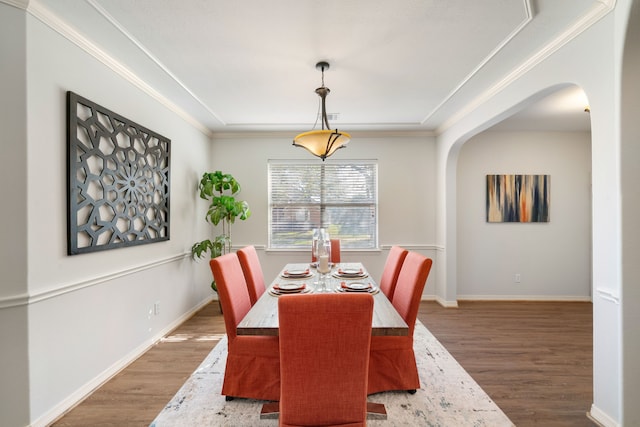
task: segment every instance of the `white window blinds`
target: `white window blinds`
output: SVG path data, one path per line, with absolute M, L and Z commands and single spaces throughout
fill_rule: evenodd
M 279 161 L 271 160 L 268 165 L 269 183 L 269 244 L 270 248 L 293 249 L 308 249 L 311 244 L 311 230 L 320 227 L 328 229 L 331 238 L 340 238 L 342 249 L 371 249 L 377 247 L 377 164 L 373 161 L 323 162 L 313 161 Z

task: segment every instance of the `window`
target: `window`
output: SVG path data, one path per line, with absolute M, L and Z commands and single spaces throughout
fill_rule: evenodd
M 331 238 L 340 238 L 342 249 L 377 249 L 377 163 L 373 161 L 324 162 L 314 161 L 269 161 L 268 169 L 269 179 L 269 247 L 276 249 L 310 248 L 312 228 L 327 228 Z

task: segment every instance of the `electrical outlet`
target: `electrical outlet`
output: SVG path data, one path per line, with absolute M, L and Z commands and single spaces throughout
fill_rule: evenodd
M 515 283 L 521 283 L 521 275 L 520 273 L 516 273 L 515 276 L 514 281 L 515 279 Z
M 153 311 L 155 315 L 159 315 L 160 313 L 160 302 L 158 301 L 156 302 L 155 302 L 153 307 Z

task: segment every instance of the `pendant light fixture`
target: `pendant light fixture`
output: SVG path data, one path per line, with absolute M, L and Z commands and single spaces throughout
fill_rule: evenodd
M 293 139 L 293 145 L 304 148 L 314 155 L 321 158 L 323 161 L 334 153 L 338 148 L 344 148 L 349 141 L 351 137 L 348 133 L 335 130 L 331 130 L 327 118 L 325 100 L 331 89 L 324 86 L 324 71 L 329 69 L 329 63 L 325 62 L 318 62 L 315 68 L 321 70 L 322 74 L 322 86 L 316 89 L 315 91 L 321 99 L 321 112 L 322 130 L 313 130 L 299 134 Z

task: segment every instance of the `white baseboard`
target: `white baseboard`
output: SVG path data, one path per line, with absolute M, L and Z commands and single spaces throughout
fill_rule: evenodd
M 570 302 L 592 302 L 592 298 L 589 296 L 577 296 L 555 295 L 459 295 L 457 298 L 458 301 L 547 301 Z
M 446 308 L 457 308 L 458 304 L 457 300 L 452 301 L 448 301 L 441 298 L 435 295 L 424 295 L 423 293 L 421 300 L 424 301 L 434 301 Z
M 435 301 L 445 308 L 458 308 L 458 301 L 529 301 L 552 302 L 592 302 L 592 298 L 588 296 L 575 296 L 541 295 L 459 295 L 456 300 L 451 301 L 445 300 L 436 295 L 422 295 L 421 301 Z
M 615 420 L 592 404 L 591 408 L 587 415 L 590 419 L 596 423 L 601 427 L 621 427 L 621 425 Z
M 48 426 L 61 417 L 80 403 L 87 397 L 96 390 L 114 377 L 129 365 L 141 356 L 166 335 L 179 326 L 201 309 L 213 300 L 209 297 L 182 315 L 152 337 L 142 343 L 136 348 L 79 389 L 74 392 L 61 402 L 36 420 L 31 422 L 30 427 L 44 427 Z

